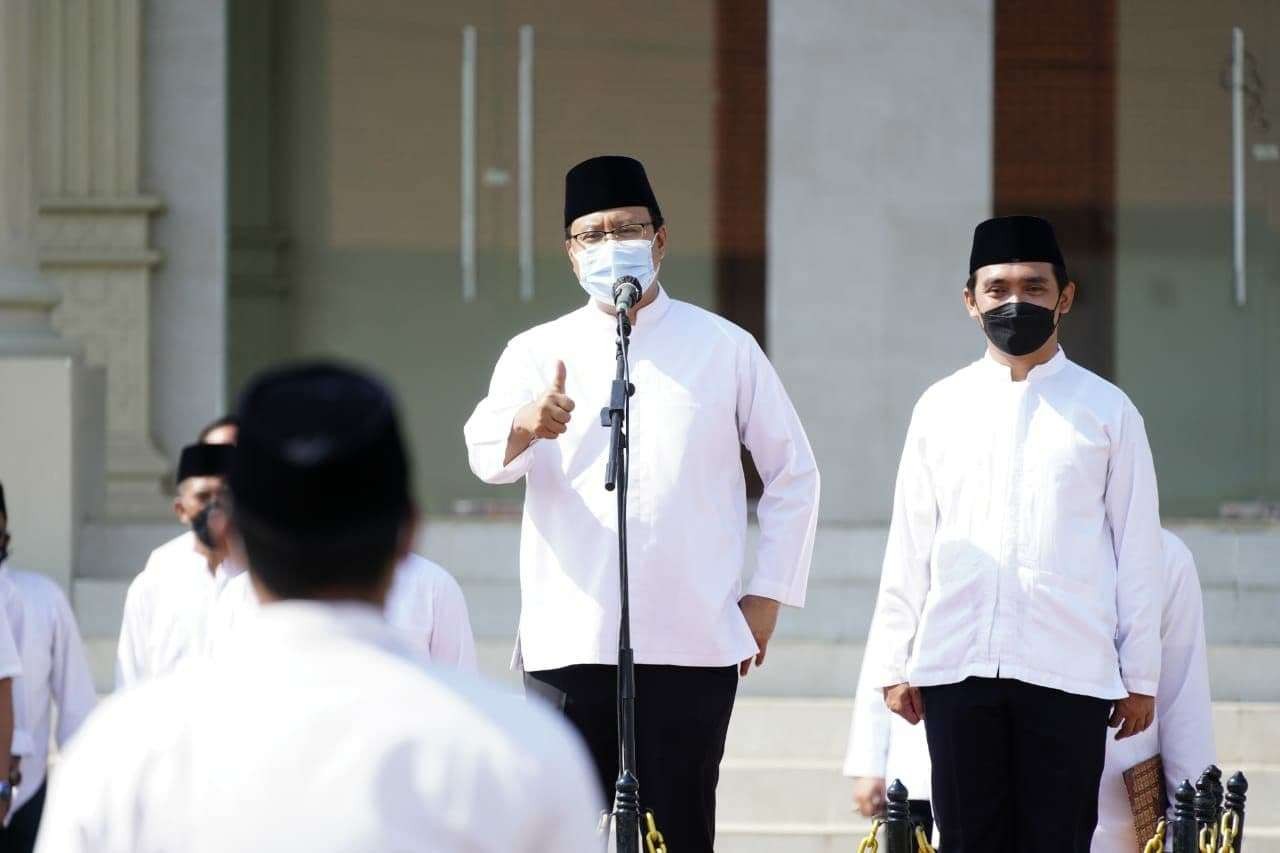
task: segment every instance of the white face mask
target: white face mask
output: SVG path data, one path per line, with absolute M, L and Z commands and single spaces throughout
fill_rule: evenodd
M 648 240 L 634 240 L 618 241 L 605 239 L 596 245 L 584 248 L 575 255 L 579 281 L 584 290 L 594 299 L 612 307 L 614 303 L 613 286 L 620 277 L 633 276 L 640 284 L 642 298 L 656 277 L 657 269 L 653 262 L 653 242 Z

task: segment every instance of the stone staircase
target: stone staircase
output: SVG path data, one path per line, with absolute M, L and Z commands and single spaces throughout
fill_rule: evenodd
M 784 613 L 765 667 L 743 680 L 722 772 L 719 799 L 720 850 L 729 853 L 812 853 L 853 850 L 868 826 L 850 809 L 851 784 L 839 775 L 864 639 L 878 585 L 884 529 L 829 528 L 819 531 L 806 609 Z M 1175 528 L 1196 555 L 1204 595 L 1219 763 L 1229 773 L 1242 768 L 1250 779 L 1247 839 L 1251 850 L 1280 852 L 1280 598 L 1280 528 L 1230 529 L 1215 525 L 1183 525 Z M 430 522 L 420 538 L 420 551 L 448 568 L 464 587 L 477 640 L 481 671 L 516 691 L 519 683 L 507 669 L 518 611 L 518 522 L 450 519 Z M 83 533 L 73 600 L 101 689 L 108 690 L 125 589 L 151 549 L 180 531 L 172 523 L 88 524 Z

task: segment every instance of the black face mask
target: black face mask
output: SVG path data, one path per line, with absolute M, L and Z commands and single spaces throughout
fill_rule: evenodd
M 191 522 L 192 529 L 199 542 L 210 550 L 216 550 L 217 544 L 209 527 L 209 520 L 211 512 L 215 509 L 216 504 L 210 503 L 193 516 Z
M 9 554 L 8 546 L 10 541 L 10 536 L 6 533 L 0 536 L 0 563 L 2 563 L 8 558 Z
M 1006 302 L 982 314 L 983 327 L 987 336 L 998 349 L 1012 356 L 1019 357 L 1032 353 L 1044 346 L 1057 327 L 1055 315 L 1056 309 L 1049 309 L 1027 302 Z

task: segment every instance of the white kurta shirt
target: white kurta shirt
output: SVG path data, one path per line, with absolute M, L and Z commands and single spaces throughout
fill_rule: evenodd
M 1182 540 L 1165 530 L 1165 590 L 1161 626 L 1162 660 L 1155 722 L 1142 733 L 1118 742 L 1110 734 L 1099 796 L 1099 821 L 1091 849 L 1096 853 L 1139 853 L 1148 839 L 1137 839 L 1123 777 L 1124 771 L 1158 754 L 1162 756 L 1169 804 L 1178 785 L 1184 778 L 1194 783 L 1206 767 L 1216 761 L 1201 591 L 1193 558 Z
M 1068 360 L 1060 350 L 1050 361 L 1033 369 L 1025 381 L 1012 382 L 1008 368 L 987 356 L 932 386 L 919 400 L 912 415 L 898 477 L 880 592 L 869 638 L 867 658 L 873 687 L 908 682 L 918 686 L 953 684 L 971 676 L 1009 678 L 1077 694 L 1115 700 L 1132 692 L 1154 696 L 1159 678 L 1161 541 L 1155 473 L 1142 419 L 1123 391 Z
M 384 610 L 386 619 L 423 661 L 466 671 L 475 671 L 477 666 L 474 638 L 463 593 L 455 579 L 441 566 L 417 554 L 411 553 L 396 565 Z M 208 631 L 208 644 L 211 650 L 217 650 L 231 633 L 241 630 L 246 621 L 256 615 L 260 607 L 248 574 L 243 573 L 231 580 L 213 608 Z
M 13 585 L 21 601 L 23 616 L 21 627 L 15 631 L 23 672 L 20 683 L 25 702 L 25 725 L 30 735 L 31 750 L 22 755 L 22 782 L 11 805 L 10 812 L 16 812 L 34 795 L 45 780 L 51 734 L 53 705 L 57 706 L 56 742 L 60 747 L 66 744 L 96 704 L 96 692 L 82 640 L 68 601 L 58 585 L 44 575 L 13 569 L 5 562 L 0 564 L 0 575 Z
M 577 739 L 553 714 L 456 672 L 426 669 L 373 606 L 284 601 L 268 606 L 220 657 L 192 660 L 180 670 L 109 698 L 90 717 L 54 772 L 37 850 L 43 853 L 211 853 L 225 851 L 309 851 L 313 853 L 426 850 L 463 853 L 597 850 L 595 827 L 601 805 L 595 776 Z
M 724 667 L 756 654 L 756 645 L 737 604 L 744 592 L 803 606 L 818 510 L 819 474 L 806 435 L 774 369 L 752 336 L 721 317 L 661 293 L 639 313 L 630 340 L 630 376 L 637 390 L 630 403 L 630 475 L 628 511 L 632 638 L 637 663 Z M 616 664 L 619 607 L 616 495 L 603 487 L 610 433 L 599 421 L 615 375 L 615 320 L 592 303 L 511 339 L 495 368 L 488 393 L 464 427 L 472 470 L 486 483 L 526 482 L 520 561 L 522 603 L 518 637 L 525 670 L 543 670 L 584 663 Z M 576 404 L 567 432 L 554 440 L 538 440 L 507 465 L 503 464 L 509 433 L 517 410 L 541 396 L 551 384 L 558 359 L 567 365 L 566 392 Z M 747 513 L 740 445 L 748 447 L 765 486 L 758 507 L 760 534 L 756 572 L 743 590 Z
M 230 580 L 243 571 L 228 562 L 210 571 L 205 557 L 196 550 L 197 542 L 194 533 L 188 531 L 151 552 L 143 571 L 132 582 L 127 593 L 118 645 L 116 683 L 117 690 L 173 670 L 186 658 L 203 653 L 206 641 L 206 627 L 211 608 Z

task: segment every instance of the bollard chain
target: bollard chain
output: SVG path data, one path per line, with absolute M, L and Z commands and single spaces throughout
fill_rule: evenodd
M 1220 835 L 1222 839 L 1217 853 L 1235 853 L 1235 842 L 1238 836 L 1240 816 L 1235 809 L 1227 809 L 1222 815 Z
M 917 853 L 936 853 L 936 852 L 925 833 L 923 826 L 916 824 L 914 828 L 915 833 Z
M 1158 822 L 1155 833 L 1151 839 L 1146 843 L 1143 853 L 1163 853 L 1165 845 L 1166 831 L 1167 827 L 1166 820 L 1162 819 Z
M 872 823 L 869 834 L 859 843 L 857 853 L 877 853 L 879 848 L 878 841 L 878 832 L 884 823 L 883 819 L 875 818 Z
M 647 853 L 668 853 L 664 837 L 658 829 L 656 824 L 656 820 L 652 811 L 646 811 L 644 815 L 646 827 L 645 844 L 647 849 Z
M 1216 845 L 1217 833 L 1217 827 L 1212 825 L 1206 825 L 1200 828 L 1198 839 L 1198 849 L 1199 853 L 1218 853 Z

